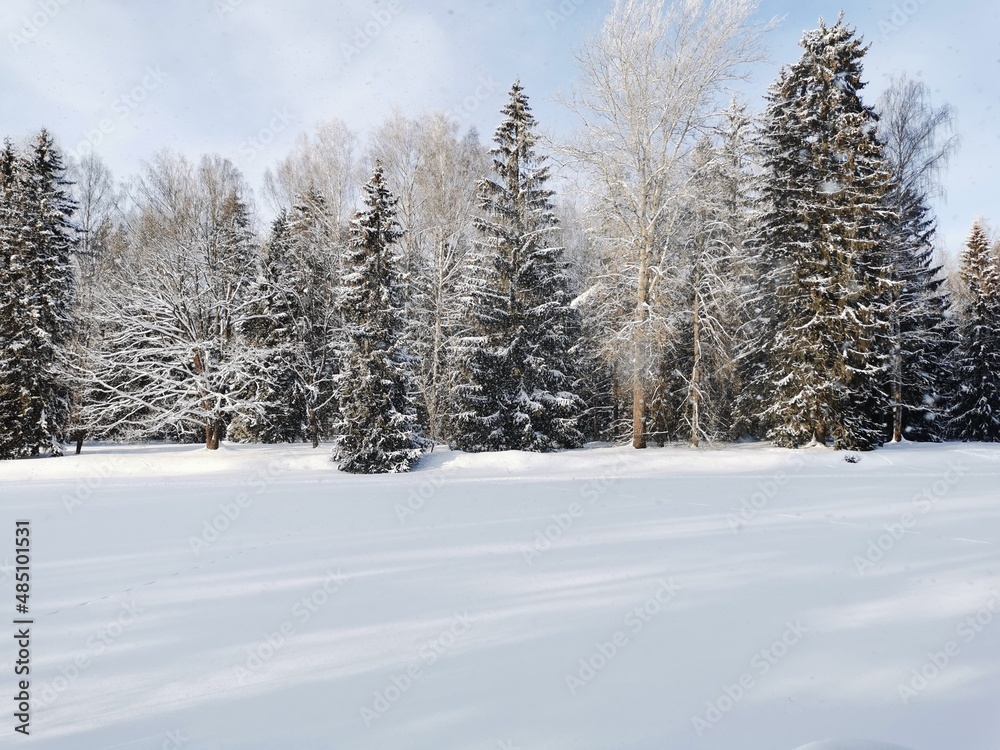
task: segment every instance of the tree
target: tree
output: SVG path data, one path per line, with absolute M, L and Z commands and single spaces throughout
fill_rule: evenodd
M 471 255 L 464 291 L 469 316 L 457 352 L 458 371 L 454 390 L 453 440 L 456 446 L 465 451 L 516 450 L 546 451 L 561 447 L 575 447 L 583 442 L 575 423 L 584 403 L 571 389 L 575 367 L 570 350 L 579 337 L 579 313 L 573 308 L 562 250 L 548 242 L 555 228 L 550 191 L 545 187 L 550 174 L 544 159 L 536 154 L 535 120 L 520 83 L 515 81 L 494 138 L 493 174 L 481 183 L 481 216 L 475 221 L 480 237 Z
M 751 216 L 752 178 L 747 167 L 750 124 L 742 106 L 734 103 L 727 112 L 717 145 L 706 138 L 696 148 L 691 182 L 687 252 L 680 275 L 685 350 L 674 355 L 674 361 L 684 369 L 679 371 L 683 395 L 682 416 L 690 446 L 698 447 L 702 439 L 724 439 L 732 436 L 737 377 L 737 359 L 745 333 L 743 318 L 749 286 L 744 283 L 753 262 L 748 256 L 749 220 Z
M 240 329 L 251 355 L 246 360 L 246 367 L 236 375 L 234 389 L 243 401 L 255 406 L 236 415 L 227 434 L 238 441 L 268 443 L 294 442 L 303 438 L 304 421 L 307 410 L 304 383 L 300 375 L 304 368 L 305 350 L 298 328 L 301 310 L 299 294 L 303 291 L 303 269 L 297 263 L 287 214 L 283 212 L 274 220 L 270 238 L 262 249 L 258 274 L 247 293 L 248 301 Z
M 876 116 L 860 99 L 862 62 L 866 49 L 840 18 L 836 24 L 805 33 L 801 41 L 804 52 L 798 63 L 784 70 L 769 92 L 764 134 L 765 177 L 762 191 L 767 205 L 761 220 L 761 249 L 770 270 L 768 293 L 773 295 L 776 311 L 771 321 L 768 365 L 763 374 L 767 394 L 761 418 L 779 445 L 798 446 L 812 441 L 824 445 L 830 437 L 841 448 L 869 449 L 881 443 L 888 398 L 883 388 L 889 366 L 891 298 L 898 286 L 892 281 L 886 226 L 897 218 L 885 199 L 890 177 L 875 130 Z
M 22 156 L 7 142 L 0 158 L 0 290 L 0 397 L 4 421 L 0 444 L 0 458 L 40 455 L 44 452 L 61 456 L 70 407 L 70 383 L 66 375 L 67 345 L 73 330 L 72 308 L 75 286 L 71 255 L 76 246 L 75 229 L 70 221 L 75 209 L 61 156 L 51 136 L 44 129 L 37 137 L 29 153 Z
M 892 333 L 894 342 L 890 380 L 892 403 L 891 430 L 892 440 L 938 440 L 944 437 L 945 396 L 951 389 L 950 353 L 953 347 L 954 327 L 948 317 L 949 300 L 943 289 L 943 274 L 934 259 L 935 222 L 929 209 L 929 200 L 942 192 L 939 175 L 957 146 L 957 138 L 953 135 L 954 117 L 950 106 L 933 107 L 927 85 L 904 77 L 893 78 L 890 86 L 878 101 L 879 135 L 893 179 L 887 198 L 898 218 L 889 231 L 894 246 L 893 269 L 899 287 L 893 305 Z
M 603 309 L 623 313 L 609 327 L 615 335 L 607 341 L 608 354 L 625 359 L 632 395 L 632 441 L 634 448 L 645 448 L 650 387 L 663 370 L 662 345 L 673 338 L 664 309 L 656 305 L 657 287 L 675 260 L 668 255 L 674 248 L 664 239 L 674 235 L 682 207 L 672 196 L 685 191 L 691 150 L 717 121 L 719 98 L 727 84 L 741 77 L 744 64 L 760 59 L 759 39 L 764 29 L 748 21 L 757 6 L 756 0 L 678 0 L 667 9 L 663 0 L 617 0 L 599 35 L 578 54 L 583 78 L 581 89 L 569 105 L 582 121 L 582 138 L 566 151 L 585 171 L 597 199 L 598 231 L 612 257 L 605 266 L 616 275 L 603 281 L 604 300 L 610 295 L 620 298 Z
M 123 197 L 106 165 L 94 152 L 90 152 L 71 168 L 76 206 L 74 222 L 78 230 L 78 244 L 74 256 L 76 263 L 77 287 L 73 315 L 76 322 L 73 339 L 69 345 L 74 361 L 84 361 L 94 335 L 94 309 L 96 296 L 103 281 L 103 268 L 112 245 L 121 240 L 121 234 L 115 220 L 120 216 Z M 74 377 L 69 431 L 76 438 L 76 453 L 81 452 L 86 434 L 81 411 L 88 382 Z
M 458 288 L 474 233 L 473 219 L 477 202 L 477 185 L 486 173 L 486 154 L 474 130 L 460 139 L 457 123 L 443 115 L 429 114 L 413 121 L 397 114 L 374 133 L 372 150 L 374 158 L 382 163 L 387 177 L 396 188 L 398 217 L 406 229 L 397 252 L 401 278 L 404 282 L 405 338 L 407 350 L 415 357 L 414 384 L 418 397 L 418 410 L 427 425 L 429 438 L 436 441 L 445 440 L 451 366 L 462 314 Z
M 245 184 L 233 164 L 218 157 L 204 157 L 195 170 L 184 158 L 163 153 L 149 166 L 136 186 L 137 212 L 131 219 L 121 257 L 112 264 L 94 309 L 98 334 L 81 368 L 90 385 L 82 412 L 85 423 L 95 435 L 137 438 L 189 437 L 194 430 L 201 434 L 208 449 L 217 449 L 233 416 L 260 408 L 257 402 L 243 398 L 235 387 L 252 354 L 240 334 L 249 301 L 248 292 L 257 268 L 257 249 L 253 239 Z
M 342 367 L 338 377 L 339 422 L 333 457 L 342 471 L 353 473 L 393 473 L 409 471 L 426 444 L 420 433 L 410 392 L 410 360 L 400 346 L 403 323 L 392 253 L 402 231 L 395 217 L 395 199 L 386 186 L 382 166 L 376 165 L 372 177 L 365 187 L 365 209 L 357 214 L 352 223 L 352 242 L 344 255 L 345 271 L 340 307 L 344 328 L 344 345 Z
M 977 221 L 973 227 L 961 260 L 961 277 L 968 302 L 960 314 L 959 343 L 955 357 L 955 376 L 959 387 L 950 414 L 950 431 L 954 438 L 965 441 L 1000 441 L 1000 260 L 991 249 L 987 233 L 981 221 Z

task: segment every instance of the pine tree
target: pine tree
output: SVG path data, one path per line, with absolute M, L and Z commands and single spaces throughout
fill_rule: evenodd
M 950 431 L 954 438 L 965 441 L 1000 441 L 1000 259 L 991 251 L 988 236 L 981 222 L 975 222 L 962 257 L 961 276 L 967 297 L 967 302 L 960 318 L 959 343 L 955 357 L 955 373 L 958 391 L 950 413 Z
M 71 218 L 76 207 L 68 192 L 62 159 L 50 134 L 42 130 L 27 157 L 18 156 L 8 142 L 0 160 L 0 194 L 4 269 L 0 283 L 4 288 L 3 309 L 0 399 L 9 428 L 0 440 L 0 457 L 34 456 L 46 452 L 59 456 L 69 413 L 70 387 L 66 372 L 67 344 L 73 329 L 71 313 L 75 283 L 71 257 L 76 242 Z
M 582 436 L 575 425 L 584 403 L 573 390 L 574 366 L 572 348 L 580 336 L 580 320 L 574 308 L 561 248 L 550 246 L 547 241 L 556 227 L 551 201 L 552 192 L 545 187 L 550 171 L 536 151 L 535 121 L 520 83 L 515 81 L 494 138 L 493 175 L 481 183 L 481 215 L 476 223 L 480 238 L 471 254 L 464 292 L 468 313 L 466 332 L 457 347 L 458 376 L 453 392 L 454 408 L 452 431 L 455 446 L 465 451 L 517 450 L 545 451 L 582 444 Z
M 340 307 L 343 323 L 344 340 L 341 369 L 338 377 L 339 419 L 333 457 L 342 471 L 353 473 L 392 473 L 409 471 L 427 442 L 420 436 L 411 391 L 409 358 L 399 345 L 403 326 L 398 282 L 393 262 L 393 248 L 403 232 L 395 218 L 395 199 L 386 186 L 381 165 L 376 165 L 371 179 L 365 187 L 365 208 L 352 222 L 352 241 L 344 257 L 345 272 Z
M 771 321 L 768 364 L 762 375 L 767 395 L 760 416 L 773 440 L 782 445 L 797 446 L 813 441 L 823 445 L 831 437 L 838 448 L 870 449 L 881 443 L 889 399 L 884 388 L 891 350 L 890 307 L 896 285 L 891 278 L 890 249 L 885 227 L 895 218 L 885 199 L 890 179 L 875 132 L 876 115 L 860 98 L 862 59 L 867 49 L 842 20 L 806 33 L 801 42 L 805 51 L 798 63 L 784 70 L 770 92 L 764 132 L 765 181 L 763 193 L 767 206 L 761 220 L 761 249 L 769 268 L 776 312 Z

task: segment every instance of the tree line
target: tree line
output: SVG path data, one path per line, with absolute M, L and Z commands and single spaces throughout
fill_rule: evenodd
M 1000 439 L 1000 249 L 982 220 L 973 228 L 957 273 L 949 277 L 936 260 L 931 202 L 955 143 L 950 108 L 933 105 L 924 84 L 899 76 L 874 104 L 862 99 L 865 43 L 843 18 L 803 34 L 801 59 L 781 70 L 757 116 L 727 90 L 759 56 L 765 27 L 752 23 L 753 0 L 666 5 L 660 0 L 621 0 L 580 54 L 581 82 L 567 105 L 581 120 L 570 143 L 544 143 L 523 86 L 514 82 L 489 149 L 443 114 L 391 118 L 372 133 L 367 148 L 339 121 L 320 125 L 265 175 L 264 194 L 278 215 L 261 233 L 251 191 L 231 161 L 212 155 L 195 162 L 161 152 L 123 189 L 94 154 L 65 169 L 51 135 L 43 131 L 30 147 L 0 153 L 0 457 L 60 454 L 64 443 L 89 439 L 265 442 L 332 441 L 334 458 L 346 472 L 404 471 L 434 442 L 469 451 L 552 450 L 599 440 L 646 444 L 767 439 L 784 446 L 823 444 L 866 451 L 890 440 Z

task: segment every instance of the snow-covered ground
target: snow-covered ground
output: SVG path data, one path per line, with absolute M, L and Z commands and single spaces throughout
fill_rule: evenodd
M 637 749 L 824 750 L 996 750 L 1000 744 L 1000 445 L 891 446 L 850 463 L 829 450 L 785 451 L 757 444 L 706 450 L 595 448 L 554 455 L 433 453 L 410 476 L 343 476 L 329 463 L 327 449 L 224 446 L 216 455 L 194 446 L 88 446 L 82 456 L 0 463 L 0 559 L 2 690 L 0 745 L 8 747 L 157 749 L 268 748 L 535 750 Z M 32 520 L 32 737 L 13 734 L 13 520 Z

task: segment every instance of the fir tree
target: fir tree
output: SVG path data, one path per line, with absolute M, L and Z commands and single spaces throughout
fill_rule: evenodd
M 480 237 L 471 255 L 464 292 L 468 313 L 465 332 L 457 347 L 458 376 L 453 392 L 454 410 L 452 429 L 454 445 L 465 451 L 517 450 L 545 451 L 582 444 L 582 437 L 575 424 L 584 404 L 574 390 L 573 346 L 580 338 L 580 320 L 572 306 L 562 249 L 547 244 L 556 226 L 551 203 L 552 192 L 545 187 L 550 171 L 536 151 L 535 121 L 520 83 L 515 82 L 503 112 L 505 117 L 494 136 L 492 175 L 481 183 L 481 214 L 476 223 Z
M 26 158 L 16 154 L 8 142 L 0 159 L 0 240 L 4 264 L 0 286 L 4 287 L 0 339 L 0 395 L 6 428 L 0 440 L 0 457 L 34 456 L 46 452 L 59 456 L 69 413 L 70 387 L 66 372 L 67 344 L 73 329 L 71 310 L 75 285 L 71 256 L 76 242 L 71 221 L 75 205 L 68 192 L 62 160 L 51 136 L 43 129 Z
M 764 132 L 765 179 L 763 193 L 767 206 L 761 220 L 761 249 L 768 267 L 776 312 L 770 321 L 769 360 L 761 375 L 766 395 L 760 416 L 777 444 L 793 446 L 832 439 L 839 448 L 870 449 L 881 443 L 888 398 L 884 387 L 891 349 L 889 308 L 896 285 L 892 280 L 886 227 L 895 217 L 884 200 L 890 179 L 875 132 L 876 115 L 860 98 L 862 62 L 866 49 L 840 18 L 834 26 L 807 32 L 800 43 L 805 50 L 799 62 L 783 71 L 770 93 Z
M 895 186 L 890 197 L 899 219 L 889 227 L 893 248 L 893 276 L 897 283 L 892 315 L 893 355 L 889 379 L 892 408 L 889 432 L 893 441 L 904 439 L 923 441 L 944 439 L 946 432 L 947 395 L 952 391 L 951 355 L 955 336 L 954 326 L 948 316 L 949 301 L 942 288 L 944 280 L 940 267 L 934 263 L 933 239 L 935 224 L 926 201 L 911 189 Z
M 267 442 L 285 442 L 307 437 L 316 448 L 322 436 L 327 433 L 335 403 L 334 382 L 339 341 L 339 325 L 336 303 L 338 248 L 326 214 L 325 199 L 317 191 L 309 191 L 287 212 L 283 212 L 274 223 L 271 237 L 263 251 L 260 273 L 250 294 L 252 301 L 244 332 L 254 349 L 257 360 L 247 373 L 244 386 L 257 394 L 262 414 L 249 413 L 241 417 L 240 427 L 246 439 Z
M 950 415 L 951 434 L 957 439 L 965 441 L 1000 441 L 1000 261 L 990 247 L 987 234 L 981 222 L 977 222 L 973 228 L 962 257 L 961 278 L 968 298 L 960 319 L 959 336 L 960 341 L 955 357 L 955 373 L 958 389 Z
M 341 371 L 338 376 L 339 418 L 333 457 L 342 471 L 367 474 L 405 472 L 411 468 L 425 445 L 425 440 L 419 435 L 415 408 L 411 397 L 409 357 L 399 347 L 403 326 L 398 282 L 393 265 L 393 247 L 403 233 L 395 217 L 395 199 L 386 187 L 381 166 L 376 164 L 372 178 L 365 188 L 365 207 L 352 222 L 352 241 L 344 257 L 345 272 L 340 303 L 344 337 Z
M 265 443 L 294 442 L 303 438 L 303 421 L 306 410 L 303 391 L 298 376 L 302 354 L 296 323 L 296 281 L 302 271 L 295 267 L 287 216 L 284 212 L 274 220 L 271 237 L 263 248 L 259 274 L 248 293 L 249 303 L 241 324 L 241 333 L 254 357 L 250 357 L 234 388 L 245 402 L 257 404 L 257 408 L 246 410 L 235 418 L 230 434 L 236 440 Z

